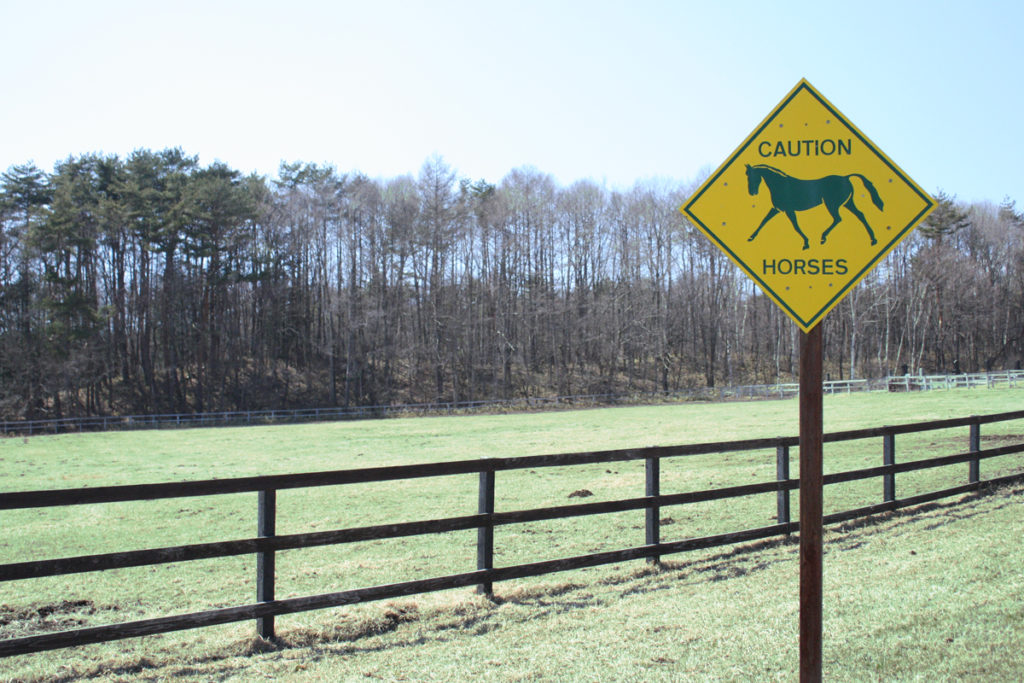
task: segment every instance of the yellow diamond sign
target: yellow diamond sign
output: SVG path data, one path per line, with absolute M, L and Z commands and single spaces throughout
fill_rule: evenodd
M 935 202 L 813 87 L 803 79 L 688 200 L 680 210 L 753 279 L 806 332 L 815 326 L 894 246 L 917 226 L 935 206 Z

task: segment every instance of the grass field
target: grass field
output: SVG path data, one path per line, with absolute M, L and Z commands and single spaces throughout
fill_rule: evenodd
M 496 601 L 454 590 L 402 601 L 278 617 L 283 646 L 271 648 L 252 640 L 253 625 L 246 623 L 0 660 L 0 680 L 100 678 L 118 679 L 251 680 L 255 678 L 459 680 L 791 680 L 797 665 L 797 546 L 789 542 L 776 542 L 669 558 L 659 571 L 637 562 L 496 585 Z M 0 439 L 0 476 L 7 491 L 196 479 L 789 435 L 797 433 L 797 402 L 789 400 L 725 404 L 690 404 L 529 414 L 424 418 L 309 425 L 49 436 Z M 1024 586 L 1020 488 L 828 531 L 826 539 L 825 676 L 840 680 L 987 680 L 1023 678 Z M 239 557 L 2 584 L 0 637 L 245 604 L 254 601 L 254 558 Z M 5 562 L 251 537 L 255 526 L 255 493 L 226 496 L 3 513 L 0 549 Z M 278 554 L 278 597 L 287 598 L 474 569 L 474 531 L 285 552 Z M 469 514 L 476 510 L 475 475 L 279 492 L 278 534 Z M 825 397 L 825 431 L 998 412 L 1020 408 L 1024 393 L 1010 389 Z M 498 528 L 496 534 L 496 566 L 643 544 L 643 515 L 640 511 Z M 568 493 L 586 487 L 600 500 L 643 495 L 643 463 L 498 473 L 497 511 L 566 504 Z M 662 493 L 773 480 L 774 452 L 678 459 L 662 464 Z M 664 541 L 769 524 L 776 510 L 773 495 L 662 509 Z M 897 437 L 897 461 L 967 450 L 967 429 Z M 882 464 L 879 440 L 825 445 L 825 472 Z M 826 488 L 826 512 L 880 501 L 881 483 L 875 480 Z M 897 476 L 897 496 L 965 482 L 967 466 Z M 982 462 L 982 477 L 1024 470 L 1024 458 L 1015 456 Z M 1021 437 L 1022 423 L 982 427 L 983 445 Z

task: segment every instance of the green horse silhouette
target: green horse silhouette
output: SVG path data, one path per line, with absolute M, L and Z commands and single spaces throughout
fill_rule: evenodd
M 785 213 L 799 236 L 803 239 L 803 250 L 809 249 L 808 239 L 799 227 L 795 212 L 811 209 L 823 203 L 834 220 L 821 235 L 820 242 L 825 245 L 828 234 L 841 220 L 839 209 L 844 206 L 859 219 L 867 231 L 872 245 L 878 244 L 875 235 L 862 212 L 855 205 L 853 199 L 853 185 L 850 179 L 855 177 L 860 179 L 869 193 L 873 203 L 879 209 L 883 209 L 883 202 L 873 184 L 864 176 L 858 173 L 847 175 L 830 175 L 819 179 L 809 180 L 795 178 L 773 167 L 766 165 L 752 166 L 748 164 L 746 168 L 749 195 L 757 195 L 762 179 L 770 191 L 772 207 L 748 240 L 753 241 L 766 223 L 780 212 Z

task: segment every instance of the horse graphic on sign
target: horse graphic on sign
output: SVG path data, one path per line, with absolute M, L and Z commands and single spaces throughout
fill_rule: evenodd
M 812 209 L 823 203 L 834 221 L 822 233 L 820 243 L 825 245 L 828 234 L 841 220 L 839 209 L 844 206 L 859 219 L 867 231 L 872 245 L 878 244 L 875 235 L 864 215 L 854 204 L 852 178 L 858 178 L 864 184 L 874 204 L 879 210 L 883 209 L 883 202 L 874 186 L 864 175 L 857 173 L 846 175 L 830 175 L 819 179 L 807 180 L 795 178 L 774 167 L 764 164 L 753 166 L 747 164 L 748 192 L 752 196 L 757 194 L 762 180 L 768 188 L 773 206 L 747 241 L 753 241 L 766 223 L 780 212 L 785 214 L 803 241 L 803 250 L 809 249 L 808 239 L 797 223 L 796 212 Z

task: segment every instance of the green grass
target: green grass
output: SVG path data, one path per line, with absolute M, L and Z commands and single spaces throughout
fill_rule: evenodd
M 331 680 L 372 676 L 418 680 L 565 680 L 792 679 L 796 662 L 796 545 L 774 541 L 750 547 L 671 557 L 665 569 L 652 573 L 641 563 L 578 571 L 498 585 L 496 603 L 456 590 L 402 601 L 278 617 L 278 631 L 290 646 L 262 653 L 252 642 L 253 624 L 245 623 L 0 660 L 0 678 L 74 678 L 104 671 L 107 678 L 253 679 L 265 675 Z M 532 414 L 422 418 L 330 424 L 48 436 L 0 439 L 0 475 L 7 491 L 225 477 L 786 435 L 797 433 L 796 400 L 725 404 L 693 404 Z M 843 680 L 1020 678 L 1024 667 L 1008 654 L 1021 650 L 1020 490 L 830 532 L 826 562 L 826 676 Z M 8 583 L 1 588 L 0 633 L 13 635 L 186 612 L 254 601 L 254 558 L 240 557 Z M 254 536 L 256 494 L 4 512 L 0 549 L 5 562 Z M 475 531 L 285 552 L 278 554 L 278 597 L 283 598 L 473 570 Z M 291 533 L 473 513 L 476 505 L 475 475 L 279 492 L 278 533 Z M 825 397 L 826 432 L 1018 409 L 1024 393 L 1003 389 Z M 499 566 L 643 544 L 643 513 L 639 511 L 497 528 L 495 562 Z M 570 492 L 586 487 L 595 501 L 643 495 L 642 462 L 497 473 L 497 511 L 566 504 Z M 774 452 L 674 459 L 662 466 L 663 494 L 774 479 Z M 731 501 L 662 509 L 662 538 L 668 540 L 769 524 L 775 515 L 773 494 Z M 967 450 L 967 429 L 897 437 L 897 461 Z M 881 439 L 826 445 L 825 472 L 881 465 Z M 826 512 L 879 502 L 882 482 L 874 480 L 826 488 Z M 898 496 L 965 482 L 967 466 L 897 476 Z M 1021 423 L 982 426 L 983 445 L 1020 436 Z M 1020 455 L 981 463 L 983 477 L 1024 470 Z

